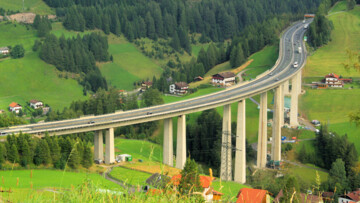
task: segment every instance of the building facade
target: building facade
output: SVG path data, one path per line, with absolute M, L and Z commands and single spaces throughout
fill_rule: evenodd
M 226 86 L 230 86 L 235 84 L 235 74 L 231 72 L 222 72 L 224 73 L 219 73 L 212 76 L 212 84 L 217 85 Z
M 343 80 L 342 82 L 339 78 L 341 77 L 338 75 L 333 73 L 329 73 L 329 74 L 325 76 L 325 83 L 328 87 L 332 87 L 341 88 L 344 86 Z
M 12 102 L 9 106 L 9 110 L 12 112 L 19 113 L 22 108 L 23 107 L 19 104 L 15 102 Z
M 183 95 L 187 93 L 189 87 L 187 83 L 185 82 L 178 82 L 180 83 L 175 83 L 171 85 L 170 84 L 169 91 L 172 94 Z
M 43 107 L 43 102 L 36 100 L 30 100 L 30 107 L 32 107 L 34 109 L 38 109 Z

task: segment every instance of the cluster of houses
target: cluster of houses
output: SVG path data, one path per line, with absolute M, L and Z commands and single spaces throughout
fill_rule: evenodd
M 30 100 L 29 105 L 31 108 L 36 109 L 41 109 L 43 110 L 43 114 L 45 114 L 49 111 L 49 107 L 44 107 L 44 106 L 43 102 L 36 100 Z M 13 102 L 9 105 L 9 111 L 18 114 L 23 107 L 19 103 Z
M 343 88 L 345 83 L 351 83 L 352 81 L 352 79 L 350 78 L 342 78 L 342 77 L 338 75 L 333 73 L 328 73 L 324 78 L 322 82 L 313 82 L 312 84 L 313 88 L 324 89 L 329 87 L 334 88 Z

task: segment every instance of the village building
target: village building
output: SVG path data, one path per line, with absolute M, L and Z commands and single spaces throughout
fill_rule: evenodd
M 153 82 L 149 81 L 145 81 L 141 83 L 141 89 L 142 91 L 146 91 L 146 89 L 150 88 L 153 84 Z
M 0 47 L 0 54 L 6 55 L 9 54 L 9 48 L 7 47 Z
M 356 190 L 358 191 L 353 191 L 348 193 L 345 195 L 340 196 L 338 199 L 338 203 L 360 203 L 360 189 Z
M 257 203 L 270 203 L 270 196 L 268 191 L 266 190 L 256 189 L 246 188 L 242 188 L 241 190 L 240 188 L 239 194 L 238 192 L 236 203 L 246 203 L 250 202 Z
M 200 183 L 203 189 L 202 196 L 203 196 L 205 201 L 208 202 L 212 201 L 216 201 L 220 200 L 223 193 L 216 191 L 211 187 L 211 183 L 213 179 L 213 178 L 206 176 L 199 176 L 200 180 Z M 172 182 L 175 187 L 179 185 L 182 175 L 180 174 L 173 176 L 171 179 Z
M 30 107 L 32 107 L 34 109 L 38 109 L 43 107 L 43 102 L 36 100 L 30 100 Z
M 15 102 L 12 102 L 9 106 L 9 110 L 12 112 L 19 113 L 22 108 L 23 107 L 19 104 Z
M 189 87 L 187 83 L 185 82 L 177 82 L 179 83 L 175 83 L 171 85 L 170 84 L 169 92 L 172 94 L 183 95 L 187 93 Z
M 199 76 L 194 78 L 194 82 L 201 81 L 203 80 L 203 77 Z
M 212 76 L 212 84 L 217 85 L 226 86 L 230 86 L 235 84 L 235 74 L 232 72 L 222 72 L 224 73 L 219 73 Z
M 329 87 L 337 87 L 342 88 L 344 86 L 344 82 L 340 80 L 340 76 L 336 74 L 332 73 L 329 73 L 329 74 L 325 76 L 325 84 Z

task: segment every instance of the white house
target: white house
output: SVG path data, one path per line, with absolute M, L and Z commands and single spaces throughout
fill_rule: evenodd
M 7 47 L 0 47 L 0 54 L 6 55 L 9 54 L 9 48 Z
M 185 82 L 180 82 L 178 83 L 177 83 L 170 85 L 169 92 L 172 94 L 182 95 L 187 93 L 188 87 L 189 87 L 187 83 Z
M 222 72 L 224 73 L 219 73 L 212 76 L 212 83 L 215 85 L 227 86 L 231 86 L 231 85 L 235 84 L 235 74 L 232 72 Z
M 23 107 L 19 104 L 15 102 L 12 102 L 9 106 L 9 110 L 12 112 L 19 113 L 22 108 Z
M 34 108 L 35 109 L 42 108 L 43 106 L 43 102 L 36 100 L 30 100 L 30 107 Z
M 344 86 L 344 82 L 340 80 L 339 81 L 340 76 L 336 74 L 332 73 L 329 73 L 329 74 L 325 76 L 325 84 L 329 86 L 327 87 L 337 87 L 342 88 Z

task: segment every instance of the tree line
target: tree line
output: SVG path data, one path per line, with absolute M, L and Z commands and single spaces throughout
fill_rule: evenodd
M 285 14 L 296 15 L 315 11 L 321 0 L 307 0 L 303 1 L 279 0 L 272 1 L 260 0 L 253 1 L 249 0 L 235 1 L 237 0 L 221 1 L 211 0 L 196 2 L 191 2 L 171 0 L 150 1 L 144 0 L 118 2 L 114 0 L 108 1 L 99 0 L 89 1 L 67 0 L 44 0 L 50 6 L 56 8 L 56 13 L 58 17 L 63 17 L 64 26 L 68 29 L 82 31 L 85 29 L 102 29 L 106 34 L 111 32 L 117 35 L 122 33 L 129 38 L 135 38 L 148 37 L 151 39 L 173 37 L 178 28 L 182 28 L 185 32 L 196 33 L 200 33 L 205 37 L 215 41 L 221 41 L 231 38 L 241 31 L 248 25 L 264 22 L 269 16 L 281 15 Z
M 110 57 L 108 51 L 108 45 L 107 38 L 96 33 L 93 33 L 82 36 L 78 35 L 75 37 L 66 39 L 63 35 L 59 38 L 52 34 L 48 34 L 41 45 L 40 58 L 46 62 L 55 65 L 58 70 L 81 74 L 83 80 L 81 83 L 84 87 L 85 90 L 91 90 L 95 92 L 100 88 L 107 89 L 107 84 L 99 69 L 96 65 L 96 61 L 109 61 Z M 37 41 L 33 45 L 38 47 L 41 42 Z
M 47 16 L 44 16 L 36 15 L 34 19 L 33 26 L 37 31 L 38 29 L 38 36 L 41 37 L 45 37 L 52 29 L 51 21 L 49 20 Z
M 47 135 L 42 139 L 32 137 L 28 134 L 23 134 L 21 132 L 18 136 L 12 135 L 8 135 L 5 142 L 0 145 L 0 168 L 6 160 L 12 163 L 19 163 L 22 167 L 43 165 L 48 166 L 53 165 L 54 168 L 60 169 L 64 169 L 66 165 L 74 169 L 76 169 L 81 166 L 88 168 L 92 166 L 93 162 L 93 154 L 91 148 L 91 144 L 78 138 L 72 138 L 69 136 L 59 136 L 61 137 L 53 136 L 51 137 Z
M 7 127 L 17 125 L 24 124 L 27 122 L 22 118 L 18 117 L 14 114 L 9 114 L 3 113 L 1 114 L 0 115 L 0 127 Z

